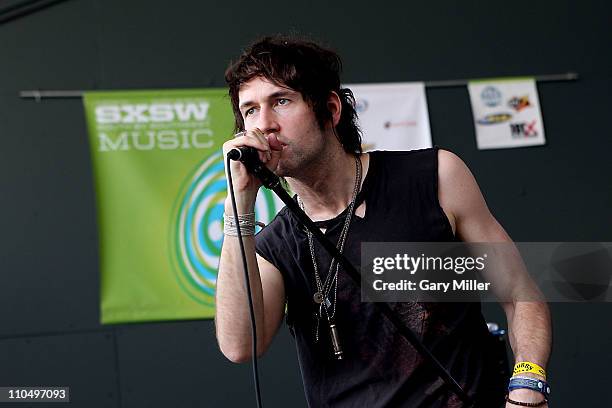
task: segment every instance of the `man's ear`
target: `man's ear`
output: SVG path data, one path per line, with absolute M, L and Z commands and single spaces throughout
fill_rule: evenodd
M 333 127 L 336 127 L 338 124 L 341 116 L 342 106 L 341 100 L 338 94 L 333 90 L 328 97 L 327 106 L 329 112 L 332 120 Z

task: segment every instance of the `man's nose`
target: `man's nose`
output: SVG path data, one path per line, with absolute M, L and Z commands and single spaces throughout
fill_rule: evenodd
M 270 107 L 263 106 L 260 110 L 258 121 L 258 128 L 265 134 L 272 133 L 278 131 L 279 127 L 278 122 L 276 116 L 276 112 Z

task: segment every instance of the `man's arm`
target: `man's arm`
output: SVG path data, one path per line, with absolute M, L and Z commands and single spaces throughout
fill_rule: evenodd
M 467 242 L 513 242 L 503 228 L 492 215 L 489 210 L 474 177 L 461 159 L 451 152 L 440 150 L 438 155 L 439 201 L 460 240 Z M 525 288 L 533 285 L 525 270 L 519 267 L 508 271 L 512 276 L 501 277 L 508 286 L 511 301 L 505 299 L 501 303 L 507 317 L 509 330 L 509 338 L 516 362 L 527 361 L 546 367 L 551 350 L 552 334 L 550 315 L 548 307 L 544 301 L 519 301 L 519 292 Z M 526 402 L 540 402 L 542 395 L 532 390 L 520 389 L 512 392 L 510 398 Z
M 215 320 L 217 340 L 222 353 L 232 362 L 247 362 L 252 356 L 252 331 L 242 258 L 238 237 L 225 235 L 223 243 L 217 279 Z M 257 332 L 257 356 L 262 355 L 269 346 L 280 325 L 284 314 L 285 294 L 283 278 L 279 270 L 263 258 L 255 255 L 255 237 L 246 235 L 243 240 L 247 261 Z M 258 189 L 262 184 L 238 162 L 232 160 L 230 164 L 238 214 L 253 214 Z M 260 150 L 260 159 L 274 169 L 280 157 L 280 147 L 271 150 L 267 140 L 258 128 L 243 136 L 226 141 L 223 146 L 224 158 L 231 149 L 242 146 L 249 146 Z M 225 204 L 225 214 L 230 215 L 234 214 L 229 195 Z
M 215 319 L 217 340 L 222 353 L 230 360 L 237 363 L 248 361 L 252 354 L 252 335 L 249 309 L 241 254 L 237 237 L 225 236 L 223 244 L 217 280 L 216 297 L 216 310 Z M 258 356 L 262 355 L 268 348 L 281 323 L 284 314 L 285 294 L 283 278 L 279 270 L 263 258 L 255 255 L 255 241 L 253 236 L 243 237 L 248 266 L 257 330 L 257 336 Z

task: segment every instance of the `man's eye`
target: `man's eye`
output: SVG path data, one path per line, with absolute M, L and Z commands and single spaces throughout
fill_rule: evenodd
M 289 103 L 289 100 L 285 98 L 280 98 L 279 100 L 278 98 L 278 102 L 277 100 L 278 105 L 285 105 Z
M 254 108 L 248 108 L 250 109 L 246 110 L 244 115 L 246 116 L 244 117 L 248 116 L 254 112 Z

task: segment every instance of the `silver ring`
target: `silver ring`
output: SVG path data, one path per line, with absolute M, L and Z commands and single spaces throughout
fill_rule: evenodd
M 234 138 L 241 137 L 246 135 L 246 131 L 242 131 L 237 133 L 234 135 Z

